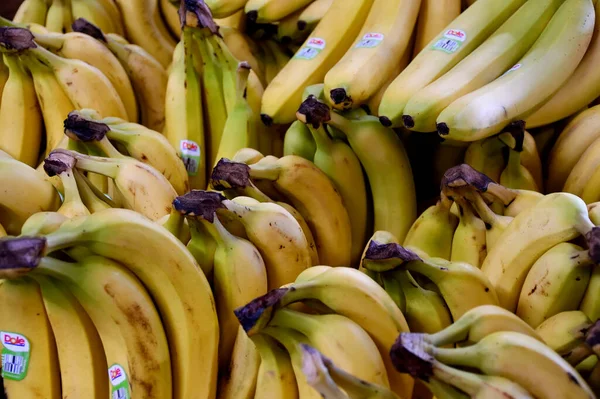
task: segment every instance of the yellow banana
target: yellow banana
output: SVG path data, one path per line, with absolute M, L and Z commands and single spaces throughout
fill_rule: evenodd
M 247 336 L 242 326 L 238 326 L 237 335 L 229 368 L 222 375 L 219 382 L 218 394 L 218 398 L 223 399 L 251 399 L 255 398 L 255 391 L 257 388 L 259 368 L 262 362 L 260 354 L 252 340 Z
M 591 144 L 587 146 L 584 152 L 579 156 L 569 174 L 562 188 L 562 191 L 569 192 L 582 197 L 585 190 L 592 185 L 594 180 L 593 178 L 600 164 L 597 159 L 598 148 L 600 148 L 600 139 L 595 139 Z M 590 200 L 585 202 L 592 203 L 598 201 L 590 198 Z
M 50 399 L 61 399 L 61 388 L 59 362 L 55 340 L 51 325 L 47 316 L 39 286 L 35 281 L 29 278 L 22 278 L 15 280 L 4 280 L 0 285 L 0 301 L 2 308 L 0 315 L 0 325 L 3 351 L 2 358 L 4 391 L 8 397 L 23 398 L 39 396 Z
M 248 19 L 253 22 L 260 23 L 271 23 L 282 20 L 285 17 L 299 9 L 309 4 L 312 0 L 296 0 L 283 2 L 274 0 L 248 0 L 244 6 L 244 10 Z
M 492 0 L 480 0 L 474 6 L 470 7 L 453 21 L 428 44 L 426 50 L 420 52 L 404 71 L 392 82 L 383 96 L 379 110 L 380 120 L 386 126 L 398 127 L 402 125 L 402 119 L 404 108 L 411 97 L 418 91 L 444 74 L 472 52 L 515 12 L 526 1 L 520 0 L 515 0 L 499 2 Z
M 160 0 L 160 8 L 161 14 L 170 32 L 174 38 L 180 38 L 182 33 L 181 24 L 178 12 L 178 4 L 169 0 Z
M 502 172 L 505 167 L 505 162 L 503 154 L 504 143 L 495 136 L 473 142 L 472 142 L 467 149 L 465 155 L 464 162 L 476 170 L 484 174 L 494 181 L 498 183 Z
M 255 344 L 260 355 L 261 362 L 258 371 L 255 395 L 254 398 L 275 399 L 284 398 L 297 399 L 298 395 L 296 381 L 290 358 L 286 351 L 280 347 L 272 338 L 265 334 L 256 334 L 251 339 Z
M 89 184 L 89 179 L 86 178 L 83 173 L 74 168 L 73 171 L 76 181 L 78 190 L 80 194 L 83 203 L 90 213 L 95 213 L 107 209 L 111 208 L 111 206 L 106 200 L 106 196 L 99 197 L 92 188 Z
M 295 118 L 295 114 L 301 102 L 302 92 L 306 86 L 321 82 L 327 72 L 343 55 L 350 46 L 358 33 L 367 13 L 371 6 L 373 0 L 334 0 L 326 15 L 322 18 L 318 25 L 294 56 L 278 74 L 265 90 L 261 112 L 261 118 L 266 125 L 274 124 L 291 123 Z M 270 3 L 285 3 L 274 1 Z
M 3 54 L 4 64 L 9 68 L 9 76 L 2 92 L 2 107 L 0 107 L 0 148 L 16 159 L 32 167 L 36 167 L 38 163 L 42 133 L 42 116 L 36 94 L 34 82 L 16 55 Z
M 327 12 L 333 3 L 333 0 L 315 0 L 305 7 L 305 8 L 299 16 L 298 19 L 298 28 L 303 31 L 311 32 L 324 16 Z
M 416 35 L 414 49 L 412 54 L 412 58 L 416 57 L 426 46 L 438 34 L 461 13 L 461 0 L 445 0 L 441 1 L 427 0 L 422 0 L 416 28 Z
M 596 265 L 593 269 L 588 285 L 582 300 L 578 308 L 585 313 L 591 320 L 596 320 L 600 318 L 600 297 L 598 293 L 600 288 L 600 266 Z
M 466 197 L 481 219 L 485 224 L 486 231 L 485 234 L 486 238 L 485 243 L 487 252 L 491 251 L 498 241 L 499 238 L 513 220 L 514 218 L 510 216 L 498 215 L 488 206 L 482 196 L 478 193 L 471 194 L 467 194 Z
M 310 161 L 314 161 L 314 157 L 317 149 L 315 141 L 307 125 L 299 120 L 293 122 L 286 132 L 284 139 L 284 155 L 297 155 Z
M 71 0 L 51 0 L 46 17 L 45 26 L 49 31 L 63 33 L 70 31 L 73 20 L 71 5 Z
M 124 34 L 124 29 L 121 15 L 117 8 L 115 10 L 115 4 L 110 0 L 102 0 L 98 1 L 92 0 L 70 0 L 72 11 L 74 21 L 80 18 L 85 18 L 107 33 Z
M 63 201 L 57 212 L 70 219 L 82 216 L 88 216 L 90 212 L 83 202 L 79 192 L 73 169 L 75 164 L 74 158 L 57 153 L 52 153 L 44 161 L 44 169 L 48 176 L 59 176 L 63 187 Z
M 574 310 L 572 311 L 566 311 L 558 313 L 547 319 L 536 328 L 536 331 L 548 346 L 562 356 L 567 356 L 584 340 L 585 332 L 591 325 L 591 320 L 582 311 Z
M 453 262 L 462 262 L 467 263 L 479 268 L 482 264 L 487 254 L 486 239 L 486 235 L 487 229 L 484 221 L 476 215 L 473 208 L 470 203 L 462 198 L 454 198 L 459 208 L 459 222 L 453 235 L 450 260 Z
M 522 58 L 502 76 L 490 83 L 456 100 L 441 112 L 437 119 L 438 133 L 447 139 L 462 141 L 474 141 L 498 133 L 512 121 L 522 119 L 546 101 L 571 75 L 583 57 L 592 37 L 594 22 L 594 7 L 591 0 L 566 0 L 556 12 L 537 40 Z M 554 57 L 560 54 L 560 64 Z M 470 9 L 483 2 L 479 1 Z M 550 69 L 549 64 L 556 67 Z
M 299 17 L 308 6 L 306 6 L 297 10 L 283 18 L 277 25 L 277 34 L 276 36 L 278 41 L 285 45 L 305 40 L 308 33 L 300 29 L 301 23 L 299 26 L 298 21 Z M 308 5 L 312 4 L 312 2 Z
M 40 25 L 45 25 L 47 11 L 49 6 L 48 1 L 44 0 L 26 0 L 21 3 L 14 16 L 12 20 L 16 23 L 34 23 Z
M 389 79 L 395 67 L 400 61 L 402 56 L 408 49 L 412 33 L 418 17 L 421 0 L 375 0 L 361 29 L 351 48 L 345 54 L 327 73 L 324 78 L 326 99 L 334 107 L 340 109 L 356 107 L 364 103 Z

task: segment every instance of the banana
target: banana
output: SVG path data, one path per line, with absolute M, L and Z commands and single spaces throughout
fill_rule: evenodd
M 304 31 L 311 32 L 324 16 L 327 12 L 333 3 L 333 0 L 315 0 L 306 6 L 299 16 L 297 24 L 300 31 Z
M 29 278 L 21 278 L 14 280 L 4 280 L 0 285 L 0 301 L 2 308 L 0 315 L 0 321 L 2 340 L 2 371 L 4 390 L 0 392 L 5 393 L 7 397 L 23 398 L 39 396 L 50 399 L 61 399 L 61 390 L 59 362 L 54 334 L 45 309 L 39 285 L 33 280 Z
M 500 177 L 502 172 L 505 167 L 505 162 L 503 154 L 503 150 L 506 145 L 495 136 L 493 136 L 488 138 L 470 143 L 465 154 L 464 162 L 476 170 L 489 177 L 492 181 L 499 182 Z
M 506 207 L 504 210 L 504 216 L 515 217 L 522 212 L 536 205 L 540 200 L 544 198 L 544 195 L 538 192 L 529 190 L 514 190 L 513 192 L 516 196 Z
M 187 245 L 191 239 L 191 229 L 189 223 L 183 215 L 173 208 L 172 208 L 170 214 L 165 216 L 156 222 L 161 225 L 170 232 L 176 237 L 185 245 Z
M 513 311 L 517 308 L 517 301 L 527 274 L 537 259 L 549 249 L 561 242 L 565 242 L 577 237 L 581 234 L 585 235 L 595 227 L 588 217 L 585 203 L 576 196 L 566 193 L 548 194 L 532 207 L 518 214 L 502 234 L 498 238 L 497 243 L 488 254 L 481 268 L 483 272 L 489 279 L 495 288 L 501 305 L 507 309 Z
M 90 213 L 95 213 L 106 209 L 110 209 L 111 205 L 104 200 L 105 196 L 99 198 L 88 183 L 89 181 L 81 172 L 74 168 L 73 173 L 75 177 L 77 188 L 84 206 L 88 209 Z
M 600 177 L 600 169 L 597 169 L 590 177 L 590 181 L 586 183 L 586 185 L 580 195 L 583 200 L 587 203 L 592 203 L 600 200 L 600 191 L 596 186 L 595 188 L 596 183 Z
M 35 35 L 35 42 L 55 52 L 60 56 L 69 59 L 83 61 L 96 68 L 106 76 L 120 97 L 125 107 L 127 120 L 134 122 L 138 121 L 138 109 L 135 96 L 131 82 L 124 68 L 116 57 L 108 48 L 99 41 L 88 35 L 76 32 L 72 32 L 65 34 L 59 34 Z M 108 114 L 104 116 L 117 116 L 119 115 Z
M 415 188 L 410 164 L 404 146 L 394 131 L 388 128 L 383 127 L 374 116 L 362 116 L 357 119 L 347 119 L 335 112 L 331 112 L 329 124 L 344 132 L 352 149 L 357 156 L 366 172 L 373 199 L 374 221 L 374 231 L 382 230 L 390 232 L 402 242 L 416 218 L 416 207 Z
M 0 158 L 0 181 L 3 188 L 0 192 L 0 222 L 9 235 L 19 235 L 23 225 L 30 216 L 41 211 L 56 211 L 60 205 L 60 198 L 54 187 L 47 181 L 36 170 L 21 162 L 10 158 Z
M 273 308 L 284 307 L 300 301 L 318 300 L 336 313 L 347 317 L 361 326 L 371 337 L 379 350 L 385 364 L 389 382 L 392 390 L 403 397 L 410 397 L 413 386 L 413 381 L 408 375 L 398 373 L 393 366 L 388 355 L 389 349 L 399 333 L 409 331 L 408 325 L 401 311 L 383 288 L 365 274 L 355 269 L 344 267 L 335 267 L 317 266 L 308 269 L 299 275 L 295 283 L 288 287 L 284 287 L 255 300 L 263 305 L 253 308 L 249 306 L 236 310 L 236 315 L 247 330 L 259 330 L 267 324 L 273 313 Z M 264 304 L 261 300 L 266 298 L 273 299 L 272 306 L 265 309 Z
M 42 133 L 42 116 L 37 98 L 33 80 L 15 54 L 3 54 L 4 64 L 8 67 L 9 75 L 2 92 L 2 107 L 0 107 L 0 148 L 16 159 L 32 167 L 36 167 L 38 163 Z
M 417 20 L 421 4 L 420 0 L 380 0 L 374 2 L 362 27 L 352 46 L 337 63 L 327 73 L 324 78 L 326 99 L 334 107 L 340 109 L 355 107 L 364 103 L 389 79 L 395 67 L 400 61 L 402 56 L 408 49 L 412 33 Z
M 245 61 L 249 63 L 252 69 L 256 74 L 263 86 L 266 86 L 265 75 L 263 67 L 255 55 L 259 50 L 254 40 L 238 29 L 227 27 L 219 24 L 219 32 L 222 36 L 224 42 L 236 59 Z M 260 109 L 256 112 L 260 115 Z
M 300 29 L 301 24 L 298 24 L 298 20 L 300 16 L 304 11 L 307 7 L 307 6 L 297 10 L 283 18 L 277 25 L 277 33 L 276 37 L 281 44 L 286 45 L 291 43 L 295 43 L 299 41 L 303 42 L 309 32 Z M 271 43 L 268 40 L 267 43 Z M 313 3 L 311 2 L 309 5 Z
M 299 399 L 315 399 L 322 398 L 321 394 L 309 384 L 307 377 L 303 371 L 304 362 L 301 347 L 302 344 L 308 344 L 309 342 L 306 336 L 292 329 L 275 327 L 269 327 L 263 330 L 265 334 L 279 342 L 289 354 L 296 381 L 297 389 L 297 394 Z
M 537 146 L 535 138 L 527 131 L 524 131 L 524 137 L 520 162 L 531 174 L 538 188 L 542 189 L 544 188 L 543 179 L 543 172 L 542 161 Z
M 246 240 L 236 237 L 227 231 L 215 214 L 204 214 L 201 208 L 195 214 L 204 215 L 195 218 L 212 237 L 216 244 L 214 255 L 213 276 L 213 281 L 220 335 L 219 342 L 219 364 L 222 369 L 229 364 L 235 341 L 238 328 L 238 323 L 233 311 L 237 308 L 244 305 L 254 298 L 263 295 L 267 292 L 267 275 L 264 262 L 259 252 L 253 244 Z
M 422 0 L 416 27 L 416 35 L 412 58 L 415 58 L 434 38 L 445 27 L 461 14 L 461 0 L 445 0 L 440 2 L 431 0 Z
M 578 245 L 564 242 L 553 247 L 543 254 L 534 264 L 528 273 L 520 293 L 516 314 L 535 328 L 548 318 L 563 311 L 576 310 L 583 297 L 590 278 L 593 261 L 588 252 Z
M 210 10 L 214 18 L 217 18 L 221 19 L 232 16 L 242 9 L 242 12 L 246 3 L 246 0 L 210 0 L 205 2 Z
M 31 216 L 25 223 L 21 231 L 21 235 L 44 235 L 53 232 L 59 228 L 63 223 L 69 219 L 60 213 L 47 211 L 48 212 L 39 212 Z
M 71 5 L 71 0 L 51 0 L 46 16 L 45 26 L 49 31 L 63 33 L 70 31 L 73 20 Z
M 485 243 L 487 252 L 490 252 L 495 245 L 502 234 L 508 227 L 514 218 L 510 216 L 498 215 L 487 205 L 481 194 L 477 193 L 467 194 L 467 198 L 481 219 L 485 224 L 486 231 L 485 234 Z
M 390 86 L 393 81 L 406 67 L 410 63 L 411 59 L 411 53 L 414 35 L 414 32 L 411 38 L 411 42 L 399 61 L 396 65 L 394 70 L 390 75 L 387 81 L 382 84 L 376 93 L 373 94 L 363 106 L 364 107 L 368 107 L 370 114 L 374 115 L 378 115 L 379 107 L 383 96 L 388 87 Z
M 400 282 L 401 293 L 404 297 L 406 305 L 406 309 L 404 313 L 411 331 L 432 334 L 442 330 L 452 324 L 452 318 L 442 296 L 436 292 L 422 288 L 407 270 L 399 270 L 391 272 L 396 280 Z
M 291 123 L 295 118 L 295 114 L 301 101 L 301 94 L 305 87 L 322 81 L 327 71 L 333 67 L 351 45 L 359 31 L 373 0 L 334 0 L 330 8 L 306 41 L 265 90 L 261 112 L 261 118 L 266 125 L 274 124 Z M 270 0 L 274 4 L 287 4 L 287 2 L 279 2 Z M 250 5 L 255 1 L 248 1 L 246 8 Z
M 245 96 L 250 69 L 249 64 L 245 62 L 240 62 L 237 67 L 236 86 L 236 92 L 235 101 L 232 109 L 228 114 L 219 144 L 218 150 L 212 164 L 212 167 L 223 158 L 231 159 L 240 148 L 257 147 L 257 135 L 254 129 L 255 125 L 253 122 L 253 112 L 248 103 Z
M 237 202 L 239 198 L 249 198 L 247 197 L 239 197 L 234 201 L 227 200 L 221 194 L 205 191 L 193 191 L 177 199 L 173 204 L 176 209 L 183 213 L 191 213 L 198 214 L 199 210 L 204 214 L 210 214 L 216 210 L 218 215 L 228 216 L 235 215 L 243 225 L 249 240 L 255 245 L 262 256 L 266 266 L 269 289 L 278 288 L 282 285 L 292 282 L 301 271 L 309 267 L 311 263 L 309 250 L 307 241 L 297 221 L 282 207 L 273 203 L 250 203 L 246 201 L 243 205 Z
M 314 157 L 317 149 L 315 141 L 307 125 L 299 120 L 295 120 L 285 133 L 284 142 L 284 155 L 296 155 L 301 157 L 310 161 L 314 161 Z
M 60 369 L 61 387 L 63 397 L 77 397 L 100 398 L 109 396 L 108 384 L 106 382 L 107 362 L 100 337 L 92 321 L 82 306 L 68 288 L 59 281 L 42 275 L 34 276 L 41 290 L 47 316 L 55 338 Z
M 416 252 L 421 252 L 427 254 L 422 256 L 436 257 L 446 259 L 450 259 L 452 251 L 452 244 L 455 231 L 459 223 L 459 219 L 450 212 L 451 202 L 443 198 L 435 204 L 426 209 L 417 219 L 413 224 L 408 232 L 404 241 L 403 246 Z
M 97 173 L 108 177 L 113 180 L 115 185 L 123 197 L 125 207 L 139 212 L 152 220 L 156 220 L 171 212 L 171 202 L 176 198 L 177 194 L 174 189 L 165 177 L 152 167 L 134 159 L 117 159 L 84 155 L 68 150 L 57 149 L 53 153 L 63 154 L 76 159 L 76 168 L 90 172 Z
M 592 324 L 590 320 L 582 311 L 575 310 L 558 313 L 544 320 L 536 329 L 536 331 L 542 339 L 544 343 L 563 357 L 568 356 L 584 339 L 585 332 Z
M 306 238 L 309 248 L 312 266 L 320 264 L 317 251 L 317 247 L 311 230 L 303 217 L 297 210 L 287 203 L 275 201 L 265 194 L 250 180 L 248 167 L 240 163 L 234 164 L 223 161 L 218 162 L 213 171 L 211 177 L 211 184 L 213 188 L 223 191 L 223 193 L 229 200 L 239 196 L 248 197 L 260 202 L 271 202 L 281 206 L 293 216 L 300 226 Z M 233 164 L 237 168 L 230 168 Z
M 318 122 L 312 121 L 307 124 L 316 144 L 316 150 L 313 163 L 325 173 L 333 183 L 342 198 L 342 202 L 347 210 L 348 215 L 353 215 L 350 219 L 351 235 L 351 250 L 350 265 L 357 267 L 365 244 L 368 239 L 368 233 L 370 229 L 368 225 L 368 214 L 367 191 L 362 169 L 360 162 L 348 144 L 338 139 L 332 140 L 325 129 L 324 121 Z M 300 119 L 305 116 L 299 114 Z M 320 125 L 315 128 L 315 124 Z
M 251 399 L 255 398 L 255 391 L 257 388 L 259 368 L 262 363 L 261 356 L 254 343 L 246 334 L 242 327 L 239 326 L 231 360 L 229 368 L 220 377 L 218 392 L 218 397 L 222 399 Z
M 548 171 L 548 177 L 546 183 L 546 187 L 549 192 L 553 192 L 562 191 L 571 173 L 582 157 L 586 152 L 600 136 L 600 132 L 596 128 L 597 124 L 600 119 L 600 105 L 596 105 L 582 112 L 576 116 L 567 124 L 558 137 L 548 157 L 547 165 Z
M 290 57 L 282 48 L 278 43 L 273 40 L 268 39 L 263 42 L 263 48 L 266 48 L 272 55 L 274 59 L 276 67 L 278 72 L 283 69 L 290 59 Z
M 107 0 L 102 1 L 86 0 L 70 0 L 72 11 L 74 21 L 80 18 L 85 18 L 107 33 L 124 34 L 124 30 L 121 16 L 117 8 L 118 18 L 114 18 L 114 10 L 109 10 L 114 7 L 114 3 L 111 3 Z
M 62 140 L 66 137 L 64 134 L 63 122 L 69 112 L 73 111 L 75 107 L 67 94 L 52 71 L 37 60 L 31 57 L 21 57 L 21 60 L 32 76 L 39 105 L 42 113 L 45 130 L 45 149 L 44 156 L 47 156 L 53 150 L 59 147 Z
M 499 139 L 507 145 L 509 154 L 506 168 L 503 171 L 500 176 L 500 184 L 508 188 L 535 191 L 540 191 L 539 187 L 533 175 L 523 164 L 521 155 L 523 151 L 523 145 L 524 135 L 519 135 L 517 139 L 509 133 L 503 133 L 499 135 Z
M 204 124 L 206 147 L 206 155 L 207 169 L 213 166 L 216 161 L 217 154 L 227 118 L 227 107 L 223 83 L 226 81 L 226 69 L 227 65 L 221 65 L 215 54 L 217 50 L 209 42 L 206 36 L 211 35 L 210 28 L 204 28 L 204 30 L 209 29 L 209 32 L 195 34 L 195 38 L 200 56 L 196 62 L 202 61 L 202 77 L 201 97 L 202 105 L 206 111 L 204 118 Z M 213 27 L 215 32 L 217 27 Z
M 178 12 L 178 4 L 169 0 L 160 0 L 160 8 L 161 14 L 171 34 L 175 38 L 180 38 L 182 33 L 181 24 Z
M 502 76 L 490 83 L 456 100 L 441 112 L 437 119 L 438 133 L 445 138 L 461 141 L 474 141 L 498 133 L 512 121 L 524 118 L 549 98 L 571 75 L 583 57 L 592 37 L 594 22 L 594 7 L 591 0 L 567 0 L 558 9 L 537 40 L 522 58 Z M 554 57 L 560 53 L 560 64 Z
M 554 397 L 554 395 L 576 398 L 593 398 L 594 396 L 587 384 L 571 366 L 557 354 L 538 340 L 516 332 L 504 331 L 490 334 L 474 345 L 460 348 L 443 348 L 427 346 L 425 350 L 437 360 L 445 364 L 471 367 L 479 369 L 485 374 L 506 378 L 523 387 L 534 397 Z M 528 365 L 532 368 L 525 370 Z M 514 367 L 517 363 L 521 367 Z
M 260 365 L 258 372 L 254 398 L 275 399 L 284 398 L 297 399 L 298 395 L 296 381 L 290 358 L 286 351 L 280 347 L 274 339 L 264 334 L 258 334 L 251 337 L 260 355 Z
M 82 219 L 64 222 L 58 230 L 37 239 L 45 242 L 45 253 L 72 246 L 83 246 L 98 255 L 107 257 L 118 262 L 134 273 L 148 290 L 154 300 L 162 318 L 171 350 L 174 384 L 174 397 L 202 398 L 215 396 L 218 331 L 213 297 L 208 282 L 190 253 L 181 242 L 164 228 L 135 212 L 122 209 L 109 209 Z M 171 267 L 176 264 L 180 267 Z
M 593 102 L 600 87 L 600 76 L 594 66 L 600 58 L 600 6 L 597 1 L 593 3 L 596 10 L 594 32 L 591 41 L 584 56 L 579 64 L 572 74 L 552 96 L 549 100 L 526 118 L 526 123 L 528 128 L 532 128 L 549 124 L 577 113 L 580 109 Z M 574 97 L 573 93 L 578 93 Z
M 600 299 L 598 294 L 600 291 L 600 266 L 595 265 L 592 272 L 589 283 L 586 290 L 582 300 L 578 308 L 585 313 L 591 320 L 596 320 L 600 318 Z
M 216 247 L 216 243 L 210 234 L 206 229 L 202 223 L 195 222 L 193 217 L 187 218 L 174 207 L 171 213 L 175 212 L 181 216 L 187 222 L 189 226 L 190 237 L 186 244 L 187 248 L 197 262 L 207 278 L 211 283 L 213 277 L 214 259 Z
M 84 204 L 80 195 L 76 179 L 74 173 L 75 159 L 71 157 L 56 153 L 52 153 L 49 157 L 44 160 L 44 169 L 48 176 L 59 176 L 63 187 L 63 201 L 57 212 L 69 219 L 90 215 L 90 212 Z
M 406 270 L 414 272 L 414 276 L 420 275 L 427 277 L 437 288 L 443 297 L 455 321 L 467 311 L 477 306 L 498 303 L 498 299 L 493 287 L 488 279 L 478 268 L 467 263 L 457 262 L 452 262 L 439 258 L 428 258 L 422 259 L 416 254 L 395 243 L 381 244 L 375 241 L 371 241 L 366 251 L 363 266 L 369 270 L 379 272 L 391 270 L 398 266 Z M 469 292 L 467 301 L 464 292 Z
M 385 366 L 377 348 L 370 336 L 358 325 L 345 316 L 335 314 L 319 315 L 311 315 L 284 308 L 275 311 L 268 325 L 276 327 L 293 329 L 305 335 L 314 347 L 332 360 L 339 367 L 365 381 L 389 387 Z
M 542 341 L 541 336 L 531 327 L 521 319 L 514 314 L 498 306 L 490 305 L 483 305 L 473 308 L 465 313 L 451 325 L 435 333 L 423 336 L 425 341 L 437 347 L 447 346 L 456 344 L 462 346 L 466 346 L 474 344 L 480 341 L 489 334 L 500 331 L 511 331 L 526 335 L 536 339 Z
M 141 46 L 166 68 L 170 63 L 175 44 L 161 18 L 160 15 L 158 0 L 114 0 L 119 8 L 123 17 L 124 27 L 130 41 L 134 44 Z
M 349 215 L 342 201 L 341 196 L 327 176 L 311 162 L 297 156 L 290 155 L 271 161 L 265 158 L 250 166 L 250 177 L 256 181 L 265 180 L 271 182 L 277 190 L 287 198 L 291 204 L 305 219 L 314 235 L 320 262 L 332 266 L 349 266 L 351 261 L 351 231 Z
M 272 0 L 248 0 L 244 6 L 244 11 L 249 21 L 261 24 L 266 23 L 271 23 L 282 20 L 285 17 L 309 4 L 313 0 L 297 0 L 284 2 Z
M 408 101 L 403 111 L 402 119 L 405 126 L 412 130 L 420 132 L 431 132 L 436 130 L 436 120 L 443 110 L 459 98 L 492 82 L 515 64 L 533 45 L 564 0 L 534 0 L 525 3 L 476 49 L 437 80 L 416 92 Z
M 49 6 L 48 1 L 44 0 L 24 0 L 19 7 L 14 15 L 13 20 L 16 23 L 34 23 L 40 25 L 45 25 L 46 17 L 48 10 Z
M 426 50 L 420 52 L 404 71 L 392 82 L 383 96 L 379 109 L 380 121 L 386 126 L 398 127 L 402 125 L 402 117 L 407 103 L 414 94 L 444 74 L 472 52 L 512 15 L 526 1 L 518 0 L 499 2 L 491 0 L 481 0 L 461 14 L 433 39 L 427 46 Z
M 452 239 L 451 254 L 450 261 L 455 262 L 463 262 L 474 266 L 480 268 L 487 254 L 486 239 L 487 228 L 484 221 L 475 214 L 473 209 L 469 202 L 462 198 L 458 197 L 454 199 L 459 208 L 459 222 Z
M 184 164 L 166 138 L 161 134 L 136 123 L 130 123 L 124 120 L 116 118 L 108 118 L 93 120 L 86 114 L 86 110 L 70 112 L 65 122 L 65 130 L 74 129 L 68 133 L 75 136 L 80 140 L 85 141 L 89 139 L 89 132 L 93 131 L 93 143 L 100 142 L 97 144 L 104 145 L 104 136 L 112 143 L 116 143 L 121 146 L 129 156 L 153 167 L 167 178 L 177 193 L 181 195 L 189 191 L 188 175 Z
M 0 225 L 0 238 L 7 236 L 7 232 L 6 231 L 2 225 Z

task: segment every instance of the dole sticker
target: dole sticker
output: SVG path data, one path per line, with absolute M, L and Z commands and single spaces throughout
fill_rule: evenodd
M 199 146 L 196 142 L 189 140 L 180 140 L 180 156 L 183 161 L 189 176 L 196 176 L 199 168 L 201 156 L 201 151 Z
M 384 35 L 380 33 L 366 33 L 362 38 L 355 46 L 355 48 L 372 48 L 376 47 L 383 41 L 384 37 Z
M 0 331 L 0 343 L 2 347 L 1 356 L 1 363 L 2 369 L 1 376 L 5 379 L 18 381 L 22 380 L 26 377 L 28 368 L 31 351 L 30 341 L 24 336 L 18 333 L 2 331 Z
M 466 40 L 467 36 L 465 31 L 457 29 L 449 29 L 444 33 L 444 37 L 448 38 L 449 39 L 457 40 L 461 42 L 463 42 Z
M 130 393 L 128 380 L 124 368 L 118 364 L 115 364 L 108 368 L 109 381 L 111 385 L 111 399 L 130 399 Z
M 293 58 L 310 60 L 315 58 L 326 46 L 326 41 L 321 38 L 310 38 L 302 48 L 298 50 Z

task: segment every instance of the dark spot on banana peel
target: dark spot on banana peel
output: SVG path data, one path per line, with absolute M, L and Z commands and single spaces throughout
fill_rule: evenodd
M 22 272 L 28 272 L 38 266 L 41 259 L 46 248 L 46 237 L 31 237 L 25 236 L 20 237 L 0 239 L 0 274 L 5 275 L 4 271 L 20 274 Z
M 213 188 L 220 191 L 231 188 L 234 189 L 247 187 L 250 183 L 250 167 L 244 163 L 230 161 L 229 159 L 223 158 L 216 163 L 211 174 L 211 184 Z
M 538 287 L 537 283 L 535 286 L 534 284 L 534 286 L 528 294 L 528 296 L 529 296 L 535 293 Z
M 490 291 L 488 287 L 485 287 L 484 291 L 486 292 L 486 293 Z
M 240 324 L 244 329 L 244 331 L 249 332 L 254 328 L 265 311 L 273 309 L 271 308 L 279 303 L 282 298 L 289 290 L 289 288 L 278 288 L 270 291 L 266 294 L 256 298 L 247 304 L 234 310 L 234 312 Z M 265 323 L 269 321 L 266 319 Z
M 420 333 L 401 333 L 394 343 L 390 351 L 390 356 L 392 363 L 397 370 L 402 373 L 407 373 L 416 378 L 426 381 L 433 375 L 433 357 L 424 351 L 424 334 Z

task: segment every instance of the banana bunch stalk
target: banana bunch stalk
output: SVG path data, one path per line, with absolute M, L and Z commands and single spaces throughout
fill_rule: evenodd
M 324 266 L 318 266 L 308 269 L 297 277 L 295 281 L 256 299 L 235 311 L 242 327 L 256 346 L 262 359 L 266 359 L 268 354 L 273 357 L 273 341 L 280 343 L 289 355 L 287 362 L 279 354 L 276 367 L 271 360 L 267 366 L 274 369 L 283 377 L 267 379 L 263 372 L 263 362 L 256 374 L 256 389 L 261 391 L 270 383 L 274 385 L 279 380 L 278 393 L 287 388 L 283 385 L 286 381 L 295 380 L 298 392 L 307 397 L 320 397 L 319 390 L 323 382 L 321 378 L 312 379 L 303 345 L 309 345 L 328 358 L 338 369 L 331 371 L 336 383 L 329 382 L 330 389 L 336 390 L 336 386 L 343 388 L 350 397 L 361 397 L 358 391 L 352 391 L 353 381 L 358 378 L 366 382 L 363 392 L 386 392 L 390 390 L 400 397 L 410 396 L 413 386 L 412 379 L 395 371 L 388 353 L 391 344 L 399 332 L 409 331 L 406 320 L 390 296 L 378 285 L 363 273 L 355 269 Z
M 469 397 L 486 398 L 492 397 L 533 398 L 550 398 L 556 395 L 567 397 L 594 398 L 595 396 L 590 387 L 577 371 L 563 358 L 540 340 L 539 336 L 527 325 L 511 313 L 494 306 L 483 306 L 466 313 L 452 325 L 438 333 L 438 337 L 446 335 L 441 341 L 433 338 L 436 334 L 402 333 L 393 346 L 390 353 L 393 362 L 399 371 L 407 373 L 426 382 L 437 380 L 452 386 Z M 459 347 L 442 347 L 442 343 L 461 343 Z M 443 394 L 439 398 L 454 398 L 449 394 Z
M 81 215 L 71 220 L 59 212 L 39 213 L 28 221 L 23 236 L 6 238 L 0 242 L 3 283 L 0 287 L 0 301 L 7 310 L 0 317 L 3 330 L 27 344 L 27 352 L 17 352 L 8 361 L 15 378 L 4 378 L 7 395 L 25 397 L 40 393 L 48 398 L 58 398 L 71 394 L 99 397 L 110 395 L 114 397 L 183 398 L 207 398 L 216 396 L 218 328 L 213 296 L 208 281 L 185 246 L 165 229 L 136 212 L 122 209 L 105 209 L 89 215 Z M 71 173 L 73 163 L 63 154 L 53 154 L 47 161 L 46 168 L 60 174 L 65 181 L 65 203 L 73 210 L 72 186 L 76 182 Z M 21 302 L 26 308 L 11 305 Z

